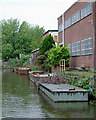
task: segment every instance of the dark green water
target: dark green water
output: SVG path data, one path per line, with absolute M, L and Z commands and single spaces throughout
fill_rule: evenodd
M 3 118 L 7 117 L 22 118 L 96 118 L 95 113 L 96 115 L 96 106 L 90 105 L 86 102 L 65 103 L 55 103 L 51 101 L 48 97 L 41 92 L 37 90 L 35 85 L 29 80 L 28 76 L 22 76 L 14 73 L 10 71 L 2 71 L 2 116 Z

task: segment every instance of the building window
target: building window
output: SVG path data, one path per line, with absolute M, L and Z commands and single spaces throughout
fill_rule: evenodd
M 81 19 L 82 19 L 87 16 L 91 13 L 92 13 L 92 3 L 88 3 L 86 6 L 81 9 Z
M 81 55 L 87 55 L 92 54 L 92 37 L 85 39 L 81 41 Z
M 69 52 L 71 56 L 71 44 L 68 44 L 67 47 L 69 48 Z
M 80 41 L 72 43 L 72 56 L 79 56 L 80 54 Z
M 62 30 L 62 24 L 60 24 L 58 30 L 58 32 L 61 32 Z
M 72 24 L 73 24 L 79 21 L 80 19 L 80 11 L 76 12 L 76 13 L 72 15 Z
M 71 26 L 71 18 L 67 18 L 69 19 L 65 20 L 65 28 L 69 28 L 67 27 Z

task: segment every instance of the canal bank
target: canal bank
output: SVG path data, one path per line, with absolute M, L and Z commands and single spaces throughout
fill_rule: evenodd
M 71 78 L 67 80 L 61 77 L 59 77 L 55 74 L 54 73 L 50 74 L 48 73 L 46 74 L 42 71 L 31 71 L 30 68 L 19 67 L 15 67 L 13 70 L 13 72 L 17 73 L 18 74 L 25 75 L 29 75 L 30 80 L 37 86 L 37 90 L 39 87 L 42 92 L 43 92 L 55 102 L 55 101 L 57 102 L 61 101 L 59 102 L 64 101 L 90 101 L 90 105 L 91 104 L 95 105 L 96 103 L 96 99 L 92 98 L 95 96 L 88 94 L 90 92 L 82 88 L 74 86 L 73 87 L 72 89 L 71 87 L 72 85 L 67 84 L 67 82 L 71 80 L 72 82 Z M 43 84 L 43 88 L 41 84 L 43 83 L 52 84 L 50 85 L 52 89 L 52 86 L 54 89 L 54 84 L 58 84 L 59 86 L 59 87 L 63 85 L 60 84 L 66 84 L 66 86 L 68 86 L 66 92 L 64 89 L 62 96 L 61 93 L 60 89 L 61 89 L 60 87 L 59 89 L 57 88 L 58 89 L 54 92 L 52 91 L 51 90 L 49 86 L 49 88 L 44 85 Z M 86 79 L 85 78 L 85 82 L 89 83 L 88 82 L 88 79 L 86 82 Z M 76 76 L 75 74 L 75 79 L 78 80 Z M 84 77 L 83 75 L 82 82 L 84 78 Z M 55 93 L 57 94 L 57 96 L 54 94 Z M 64 87 L 67 88 L 64 86 L 62 87 Z M 70 91 L 71 88 L 72 90 Z M 87 78 L 89 79 L 91 78 Z M 63 99 L 62 97 L 63 95 Z M 92 78 L 93 80 L 93 77 Z M 79 92 L 78 90 L 79 89 Z M 46 91 L 48 92 L 45 92 Z M 57 99 L 54 99 L 55 98 Z

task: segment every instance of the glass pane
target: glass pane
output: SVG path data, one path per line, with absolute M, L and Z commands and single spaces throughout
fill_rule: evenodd
M 81 9 L 81 18 L 83 18 L 90 14 L 91 12 L 92 14 L 92 4 L 90 3 L 88 4 L 84 7 Z

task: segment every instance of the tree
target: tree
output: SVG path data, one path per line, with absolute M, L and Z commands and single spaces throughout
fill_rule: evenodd
M 6 61 L 10 58 L 12 58 L 12 55 L 13 49 L 12 45 L 8 43 L 9 44 L 3 44 L 2 49 L 2 58 L 5 62 Z
M 50 50 L 53 46 L 54 44 L 55 46 L 55 43 L 52 36 L 51 37 L 51 33 L 49 36 L 45 37 L 45 38 L 40 45 L 39 49 L 39 53 L 40 55 L 44 55 L 46 51 Z
M 19 51 L 19 53 L 27 54 L 31 52 L 33 50 L 30 48 L 31 40 L 32 42 L 32 37 L 30 37 L 31 32 L 31 28 L 27 22 L 25 20 L 23 23 L 22 21 L 22 25 L 21 23 L 18 33 L 18 37 L 17 35 L 18 38 L 16 42 L 16 49 L 20 50 Z
M 69 62 L 70 58 L 69 60 L 70 57 L 69 48 L 67 48 L 67 45 L 64 45 L 64 47 L 62 46 L 61 48 L 60 46 L 54 47 L 51 49 L 49 50 L 51 51 L 48 51 L 47 55 L 48 53 L 47 62 L 51 68 L 53 65 L 53 67 L 57 67 L 59 64 L 59 62 L 61 59 L 65 59 L 65 65 L 68 66 L 69 66 Z
M 19 26 L 19 21 L 16 19 L 9 19 L 7 20 L 3 20 L 1 21 L 2 27 L 2 56 L 3 60 L 7 60 L 11 57 L 12 59 L 14 56 L 14 52 L 16 49 L 15 48 L 16 42 Z
M 35 27 L 34 25 L 32 29 L 31 30 L 31 34 L 30 34 L 32 37 L 31 36 L 32 40 L 30 46 L 32 49 L 33 50 L 34 50 L 40 47 L 40 45 L 43 39 L 44 28 L 42 27 L 40 28 L 37 24 Z
M 8 60 L 10 58 L 14 58 L 19 57 L 19 54 L 31 54 L 31 51 L 35 49 L 39 48 L 39 46 L 43 39 L 43 33 L 44 31 L 43 26 L 41 29 L 38 25 L 34 26 L 33 26 L 29 24 L 25 21 L 24 21 L 20 24 L 19 20 L 17 19 L 9 19 L 7 20 L 3 20 L 1 21 L 2 29 L 2 44 L 3 48 L 2 49 L 2 53 L 5 55 L 2 55 L 3 60 Z M 8 47 L 9 45 L 10 51 L 9 50 Z M 8 53 L 7 54 L 8 50 L 10 52 Z

